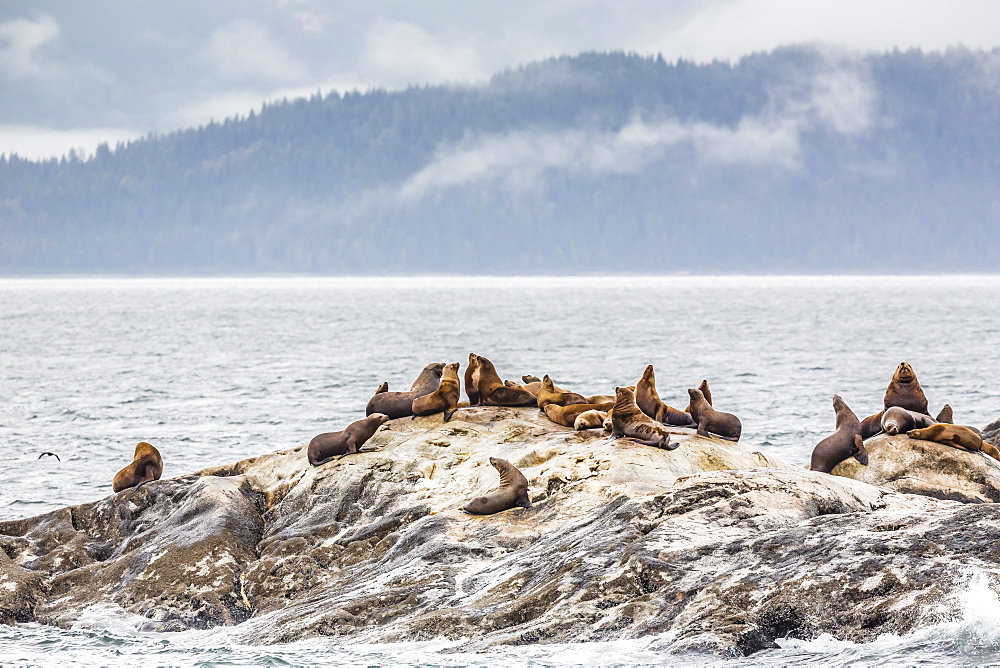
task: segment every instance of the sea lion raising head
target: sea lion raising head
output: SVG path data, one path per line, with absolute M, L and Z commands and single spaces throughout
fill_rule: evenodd
M 536 396 L 537 404 L 543 411 L 548 404 L 556 404 L 560 406 L 564 406 L 588 403 L 586 397 L 577 393 L 565 391 L 555 386 L 549 375 L 545 375 L 542 380 L 540 388 Z
M 147 442 L 139 442 L 135 448 L 133 461 L 117 473 L 113 479 L 113 491 L 117 493 L 125 489 L 137 486 L 150 481 L 159 480 L 162 473 L 162 459 L 157 449 Z
M 726 440 L 738 441 L 741 435 L 742 429 L 741 421 L 735 415 L 716 410 L 706 399 L 702 390 L 696 388 L 688 390 L 690 401 L 691 414 L 698 426 L 697 433 L 708 438 L 712 433 Z
M 811 455 L 810 469 L 815 471 L 829 473 L 837 464 L 853 455 L 862 465 L 868 465 L 868 454 L 864 447 L 861 432 L 861 424 L 856 415 L 847 405 L 838 394 L 833 396 L 833 405 L 836 415 L 836 431 L 816 445 Z
M 470 406 L 475 406 L 479 404 L 478 381 L 478 372 L 479 368 L 478 357 L 475 353 L 469 353 L 469 359 L 467 367 L 464 374 L 464 385 L 466 393 L 468 397 Z
M 610 418 L 612 427 L 611 432 L 614 438 L 629 437 L 642 444 L 669 450 L 678 448 L 680 443 L 670 441 L 669 433 L 661 423 L 651 418 L 641 411 L 636 403 L 633 390 L 626 387 L 616 387 L 616 401 L 612 408 Z
M 507 461 L 499 458 L 490 457 L 489 462 L 500 473 L 500 483 L 498 487 L 486 495 L 471 499 L 464 507 L 465 511 L 472 514 L 483 515 L 492 514 L 516 507 L 529 508 L 531 504 L 528 494 L 528 482 L 524 475 L 513 465 Z
M 636 383 L 635 390 L 636 403 L 646 415 L 664 424 L 678 426 L 695 426 L 695 422 L 690 414 L 665 404 L 660 398 L 655 386 L 655 377 L 653 365 L 648 365 L 639 381 Z
M 899 364 L 887 387 L 884 399 L 884 408 L 896 406 L 920 413 L 928 414 L 928 402 L 921 387 L 914 370 L 905 360 Z
M 429 394 L 438 388 L 444 366 L 443 362 L 426 365 L 412 385 L 409 392 L 397 392 L 383 391 L 382 386 L 376 392 L 368 402 L 366 406 L 366 415 L 377 413 L 386 414 L 391 420 L 412 415 L 412 404 L 414 399 Z M 382 384 L 387 388 L 387 383 Z
M 443 412 L 443 422 L 448 421 L 457 408 L 460 392 L 458 376 L 459 363 L 455 362 L 447 365 L 444 369 L 439 388 L 431 393 L 414 399 L 412 403 L 412 413 L 416 416 L 424 416 Z
M 477 388 L 480 405 L 505 406 L 532 406 L 536 405 L 535 397 L 525 389 L 507 387 L 504 382 L 499 376 L 492 362 L 487 358 L 477 355 L 478 367 L 478 375 Z
M 364 443 L 368 441 L 381 425 L 390 419 L 386 414 L 374 413 L 365 418 L 352 423 L 342 431 L 319 434 L 310 441 L 307 448 L 307 457 L 310 464 L 314 466 L 318 466 L 327 462 L 336 457 L 359 452 Z

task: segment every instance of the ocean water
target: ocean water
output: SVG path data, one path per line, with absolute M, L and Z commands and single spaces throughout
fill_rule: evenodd
M 363 414 L 366 401 L 380 381 L 405 390 L 425 363 L 466 361 L 470 351 L 490 357 L 503 377 L 550 374 L 558 384 L 583 393 L 612 393 L 615 385 L 634 384 L 647 364 L 654 364 L 661 398 L 683 408 L 687 389 L 708 378 L 716 406 L 742 417 L 744 442 L 796 464 L 806 465 L 813 446 L 835 427 L 831 396 L 838 392 L 861 418 L 879 410 L 886 384 L 900 360 L 912 363 L 935 412 L 948 401 L 959 423 L 980 427 L 1000 416 L 1000 276 L 874 277 L 249 278 L 163 279 L 86 278 L 0 280 L 0 520 L 29 516 L 107 496 L 113 474 L 130 460 L 136 441 L 149 440 L 164 454 L 166 477 L 306 443 L 315 434 L 339 429 Z M 126 665 L 143 658 L 171 665 L 494 665 L 653 664 L 663 662 L 664 638 L 567 646 L 548 645 L 475 655 L 448 652 L 449 643 L 337 646 L 322 638 L 269 648 L 241 645 L 238 628 L 157 635 L 137 632 L 133 622 L 112 610 L 99 610 L 70 631 L 31 625 L 0 627 L 0 662 Z M 982 574 L 970 573 L 968 590 L 956 593 L 955 608 L 965 616 L 902 638 L 890 637 L 862 646 L 824 637 L 810 642 L 783 641 L 781 650 L 738 661 L 739 666 L 779 663 L 1000 663 L 1000 602 Z M 718 663 L 718 657 L 691 657 L 686 663 Z

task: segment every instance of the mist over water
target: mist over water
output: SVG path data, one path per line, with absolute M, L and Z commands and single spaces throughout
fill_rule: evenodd
M 383 379 L 394 389 L 407 389 L 421 368 L 431 362 L 466 362 L 470 351 L 490 357 L 503 378 L 548 374 L 560 385 L 584 393 L 612 393 L 616 385 L 634 384 L 647 364 L 654 364 L 660 398 L 678 408 L 687 404 L 686 389 L 708 378 L 717 408 L 741 416 L 744 444 L 804 466 L 814 445 L 835 428 L 831 397 L 838 392 L 861 418 L 880 409 L 886 384 L 900 360 L 913 364 L 935 414 L 946 401 L 954 407 L 956 422 L 980 427 L 1000 416 L 996 379 L 1000 364 L 1000 276 L 964 277 L 715 277 L 96 279 L 0 279 L 0 457 L 0 519 L 26 517 L 110 495 L 110 478 L 130 460 L 136 441 L 151 441 L 164 455 L 164 478 L 304 444 L 316 433 L 337 430 L 363 415 L 365 403 Z M 266 649 L 238 645 L 238 629 L 140 635 L 128 621 L 99 611 L 91 627 L 67 631 L 30 625 L 0 628 L 0 655 L 34 661 L 53 649 L 113 665 L 151 649 L 169 662 L 311 663 L 334 646 L 323 638 Z M 399 664 L 474 665 L 509 660 L 526 665 L 655 662 L 662 638 L 567 647 L 540 646 L 473 656 L 438 654 L 448 643 L 413 643 L 405 650 L 352 646 L 326 658 L 341 665 Z M 893 640 L 904 657 L 918 645 L 977 662 L 996 659 L 997 631 L 980 616 L 951 620 L 920 637 Z M 824 640 L 783 643 L 783 661 L 886 661 L 880 645 L 858 646 Z M 970 576 L 970 590 L 980 597 L 950 608 L 986 611 L 1000 619 L 1000 604 L 984 577 Z

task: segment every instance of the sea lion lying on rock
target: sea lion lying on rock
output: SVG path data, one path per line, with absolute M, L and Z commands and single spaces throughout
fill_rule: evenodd
M 525 389 L 507 387 L 496 371 L 492 362 L 483 356 L 477 355 L 478 367 L 476 385 L 480 405 L 505 406 L 532 406 L 536 405 L 535 397 Z
M 115 474 L 113 481 L 113 491 L 117 493 L 125 489 L 138 486 L 144 483 L 160 479 L 163 467 L 161 455 L 156 448 L 147 442 L 139 442 L 135 448 L 133 461 L 128 465 Z
M 545 406 L 544 411 L 547 417 L 554 422 L 562 426 L 575 428 L 576 420 L 580 415 L 589 411 L 600 411 L 605 412 L 613 406 L 613 403 L 590 404 L 573 404 L 566 406 L 562 406 L 554 403 L 550 403 Z
M 540 388 L 536 396 L 536 402 L 540 409 L 544 410 L 547 405 L 552 404 L 563 406 L 588 403 L 586 397 L 577 393 L 562 390 L 556 387 L 549 376 L 545 375 L 542 380 Z
M 661 401 L 655 386 L 655 377 L 653 365 L 648 365 L 639 381 L 636 383 L 635 390 L 636 403 L 646 415 L 664 424 L 678 426 L 697 426 L 690 413 L 674 408 Z
M 726 440 L 738 441 L 741 435 L 742 429 L 741 421 L 735 415 L 716 410 L 708 402 L 700 389 L 695 388 L 688 390 L 691 403 L 691 414 L 698 426 L 697 430 L 698 434 L 707 437 L 714 434 Z
M 528 482 L 524 475 L 513 465 L 504 459 L 490 457 L 489 462 L 500 473 L 500 483 L 498 487 L 486 495 L 474 498 L 467 503 L 462 509 L 469 513 L 480 515 L 492 514 L 516 507 L 529 508 L 531 504 L 528 494 Z
M 364 443 L 370 439 L 382 424 L 390 419 L 386 414 L 374 413 L 365 418 L 352 423 L 342 431 L 319 434 L 310 441 L 307 448 L 307 457 L 310 464 L 316 466 L 326 463 L 335 457 L 359 452 Z
M 1000 453 L 997 448 L 983 440 L 977 431 L 965 426 L 942 423 L 937 423 L 923 428 L 910 430 L 907 434 L 910 438 L 930 441 L 975 452 L 980 451 L 999 461 Z
M 669 433 L 662 424 L 651 418 L 641 411 L 635 401 L 634 392 L 626 387 L 616 387 L 616 401 L 612 408 L 610 419 L 611 423 L 611 433 L 614 438 L 629 437 L 642 444 L 669 450 L 679 448 L 679 443 L 671 443 Z
M 927 427 L 935 423 L 934 419 L 927 415 L 919 413 L 897 406 L 892 406 L 883 411 L 882 417 L 880 421 L 881 431 L 891 435 L 903 434 L 915 429 Z
M 383 383 L 366 405 L 366 415 L 377 413 L 386 414 L 391 420 L 412 415 L 412 404 L 414 399 L 431 393 L 438 389 L 444 365 L 443 363 L 434 363 L 425 366 L 413 384 L 409 392 L 389 392 L 387 383 Z
M 459 362 L 455 362 L 447 365 L 444 369 L 438 389 L 431 393 L 414 399 L 411 408 L 414 417 L 443 413 L 443 421 L 447 422 L 457 409 L 460 395 L 460 389 L 458 377 Z
M 575 420 L 573 426 L 574 430 L 582 430 L 598 428 L 602 428 L 608 413 L 598 410 L 589 410 L 578 415 Z
M 868 465 L 868 454 L 864 446 L 861 434 L 861 424 L 856 415 L 847 405 L 838 394 L 833 396 L 833 405 L 836 415 L 836 429 L 835 433 L 825 438 L 816 445 L 811 455 L 810 470 L 828 473 L 840 462 L 852 456 L 860 463 L 864 465 Z

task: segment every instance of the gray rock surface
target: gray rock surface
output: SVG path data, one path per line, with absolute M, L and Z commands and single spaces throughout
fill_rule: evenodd
M 868 440 L 865 446 L 869 454 L 868 466 L 863 466 L 852 457 L 837 465 L 830 473 L 901 492 L 972 503 L 994 502 L 1000 501 L 1000 462 L 980 452 L 971 452 L 933 442 L 910 438 L 906 434 L 893 436 L 881 434 Z
M 235 624 L 245 642 L 283 642 L 318 634 L 342 637 L 345 642 L 383 642 L 448 637 L 470 650 L 500 644 L 609 640 L 663 633 L 661 650 L 750 653 L 783 636 L 809 638 L 824 633 L 858 642 L 910 630 L 958 612 L 947 604 L 973 568 L 995 573 L 1000 563 L 1000 507 L 913 495 L 795 467 L 741 444 L 699 437 L 689 429 L 673 429 L 681 447 L 671 452 L 609 438 L 599 431 L 579 432 L 550 423 L 536 408 L 462 408 L 448 424 L 437 416 L 389 421 L 366 446 L 366 451 L 315 468 L 308 466 L 303 447 L 171 479 L 160 480 L 95 502 L 0 525 L 0 621 L 71 625 L 91 606 L 115 605 L 142 618 L 143 629 L 167 630 Z M 533 507 L 473 517 L 458 509 L 470 498 L 497 486 L 489 456 L 507 458 L 528 476 Z

